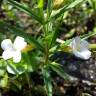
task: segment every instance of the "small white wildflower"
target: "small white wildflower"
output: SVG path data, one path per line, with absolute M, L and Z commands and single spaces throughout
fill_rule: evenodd
M 13 62 L 15 63 L 19 63 L 21 59 L 21 50 L 25 48 L 27 45 L 27 43 L 23 40 L 25 39 L 19 36 L 17 36 L 13 44 L 12 45 L 12 41 L 10 39 L 6 39 L 1 42 L 1 47 L 4 51 L 2 55 L 2 58 L 5 60 L 9 60 L 7 59 L 13 58 Z
M 70 46 L 72 49 L 73 53 L 75 56 L 80 58 L 83 59 L 87 60 L 88 59 L 91 57 L 91 52 L 89 50 L 89 44 L 86 40 L 82 40 L 82 42 L 79 36 L 78 36 L 74 38 L 71 43 Z

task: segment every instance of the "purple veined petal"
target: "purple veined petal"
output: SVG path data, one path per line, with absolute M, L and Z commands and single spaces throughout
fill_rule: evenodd
M 91 56 L 91 52 L 88 50 L 87 50 L 80 52 L 78 51 L 74 51 L 73 53 L 76 57 L 86 60 L 90 58 Z
M 13 57 L 13 62 L 15 63 L 19 63 L 21 60 L 21 52 L 19 51 L 15 51 Z
M 8 50 L 13 48 L 13 45 L 10 39 L 6 39 L 2 41 L 1 44 L 1 48 L 4 50 Z
M 17 36 L 14 42 L 14 46 L 16 50 L 20 50 L 24 49 L 27 45 L 27 43 L 23 40 L 25 39 L 19 36 Z
M 5 60 L 7 60 L 13 57 L 13 53 L 12 50 L 5 50 L 2 55 L 2 58 Z

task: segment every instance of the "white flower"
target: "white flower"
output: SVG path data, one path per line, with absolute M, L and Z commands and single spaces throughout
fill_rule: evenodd
M 89 48 L 89 43 L 87 41 L 83 40 L 81 42 L 80 36 L 79 38 L 78 36 L 74 38 L 71 43 L 70 46 L 72 49 L 73 53 L 75 56 L 80 58 L 83 59 L 87 60 L 88 59 L 91 57 L 91 51 L 90 53 L 88 46 Z
M 21 50 L 25 48 L 27 45 L 27 43 L 23 40 L 25 39 L 19 36 L 17 36 L 13 44 L 12 45 L 12 41 L 10 39 L 6 39 L 1 42 L 1 47 L 4 51 L 2 55 L 2 58 L 5 60 L 12 58 L 13 58 L 13 62 L 15 63 L 19 63 L 21 59 Z

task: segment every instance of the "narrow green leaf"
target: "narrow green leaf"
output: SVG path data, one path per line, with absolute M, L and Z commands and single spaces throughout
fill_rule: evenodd
M 39 0 L 38 3 L 38 11 L 37 13 L 39 16 L 39 18 L 40 16 L 43 21 L 44 22 L 45 21 L 44 18 L 43 8 L 44 6 L 44 0 Z
M 53 43 L 54 45 L 58 36 L 59 30 L 58 32 L 58 27 L 56 27 L 56 29 L 54 31 L 52 38 L 50 45 L 50 49 L 53 45 Z
M 38 4 L 38 8 L 43 8 L 44 4 L 44 0 L 39 0 Z
M 73 2 L 66 8 L 67 10 L 72 8 L 79 4 L 83 1 L 85 0 L 76 0 Z
M 96 10 L 96 0 L 88 0 L 90 4 L 91 4 L 93 9 Z
M 22 37 L 26 39 L 26 41 L 30 43 L 31 45 L 33 42 L 33 45 L 34 43 L 37 48 L 38 49 L 44 52 L 44 49 L 42 45 L 36 40 L 34 40 L 36 39 L 31 37 L 33 36 L 31 36 L 18 28 L 17 28 L 14 26 L 12 26 L 4 22 L 0 21 L 0 27 L 3 28 L 8 28 L 6 29 L 10 31 L 7 32 L 10 32 L 16 35 L 22 36 Z
M 54 62 L 55 63 L 50 64 L 50 66 L 52 69 L 54 71 L 64 79 L 68 79 L 68 75 L 67 75 L 62 67 L 63 66 L 61 66 L 58 64 Z
M 81 3 L 83 0 L 76 0 L 70 4 L 65 5 L 65 6 L 58 11 L 55 15 L 53 15 L 49 21 L 53 19 L 54 18 L 58 18 L 60 16 L 62 16 L 60 15 L 66 11 L 68 11 L 68 10 L 73 8 L 77 5 Z
M 48 68 L 44 68 L 42 71 L 42 73 L 43 75 L 46 88 L 46 89 L 48 96 L 52 96 L 52 87 L 51 78 Z M 48 67 L 48 66 L 47 65 L 47 67 Z
M 16 66 L 15 66 L 11 64 L 7 64 L 7 69 L 8 73 L 16 75 L 17 74 L 18 76 L 18 73 L 16 69 Z
M 6 0 L 10 3 L 15 7 L 20 10 L 24 12 L 28 15 L 30 16 L 39 22 L 39 23 L 43 23 L 42 17 L 41 19 L 37 14 L 36 14 L 29 8 L 24 6 L 24 5 L 13 0 Z
M 48 8 L 48 11 L 49 17 L 52 11 L 53 0 L 48 0 L 48 6 L 47 4 Z
M 25 62 L 26 62 L 27 70 L 29 72 L 33 72 L 34 70 L 34 66 L 36 66 L 36 63 L 33 63 L 33 58 L 34 60 L 33 56 L 34 57 L 32 54 L 30 59 L 30 57 L 28 53 L 29 52 L 25 52 L 22 54 Z M 35 62 L 36 62 L 36 61 L 35 60 Z
M 95 35 L 96 35 L 96 28 L 94 28 L 92 32 L 88 32 L 88 33 L 81 36 L 79 36 L 83 39 L 81 40 L 86 39 L 87 39 Z

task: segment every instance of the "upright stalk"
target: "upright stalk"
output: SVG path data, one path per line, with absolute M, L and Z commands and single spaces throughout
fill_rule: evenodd
M 45 64 L 49 63 L 48 62 L 49 50 L 48 43 L 49 42 L 45 41 L 46 45 L 45 46 Z M 44 30 L 44 37 L 46 37 L 48 32 L 48 24 L 47 24 L 43 26 Z
M 32 96 L 31 92 L 30 88 L 31 90 L 31 86 L 30 79 L 28 73 L 29 72 L 25 72 L 25 76 L 28 84 L 29 90 L 28 94 L 29 92 L 28 96 Z
M 50 19 L 51 14 L 52 10 L 52 4 L 53 0 L 48 0 L 47 12 L 47 16 L 45 22 Z M 48 41 L 44 41 L 46 42 L 45 51 L 45 64 L 48 64 L 49 51 L 49 46 Z M 49 31 L 49 23 L 51 22 L 48 22 L 44 24 L 44 27 L 45 37 L 48 35 Z

